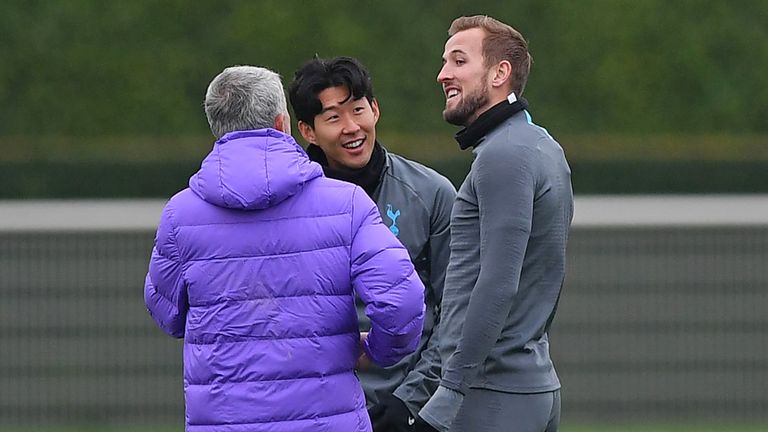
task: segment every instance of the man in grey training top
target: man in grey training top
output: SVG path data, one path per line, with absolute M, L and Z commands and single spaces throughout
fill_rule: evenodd
M 552 432 L 558 430 L 560 411 L 560 383 L 549 354 L 548 332 L 555 314 L 565 274 L 565 249 L 573 211 L 573 201 L 569 167 L 560 146 L 545 130 L 532 122 L 525 100 L 521 99 L 530 67 L 530 57 L 525 39 L 511 27 L 487 16 L 459 17 L 451 25 L 443 56 L 443 66 L 437 78 L 447 99 L 443 117 L 450 123 L 465 127 L 455 136 L 462 149 L 472 148 L 475 157 L 469 174 L 460 188 L 451 216 L 451 253 L 443 295 L 440 340 L 444 359 L 441 385 L 418 415 L 438 431 Z
M 449 180 L 428 167 L 387 151 L 377 139 L 376 126 L 380 113 L 369 73 L 358 60 L 348 57 L 338 57 L 331 59 L 313 58 L 297 69 L 289 90 L 290 101 L 297 119 L 299 131 L 309 144 L 307 152 L 311 160 L 320 163 L 327 177 L 357 184 L 376 202 L 383 221 L 406 248 L 425 287 L 424 300 L 420 297 L 412 301 L 426 302 L 425 323 L 420 344 L 416 352 L 389 368 L 372 367 L 359 370 L 358 374 L 363 387 L 374 432 L 410 432 L 419 411 L 437 388 L 440 377 L 440 355 L 435 330 L 440 319 L 439 310 L 449 253 L 450 215 L 456 192 Z M 363 331 L 371 327 L 363 303 L 358 301 L 358 313 Z

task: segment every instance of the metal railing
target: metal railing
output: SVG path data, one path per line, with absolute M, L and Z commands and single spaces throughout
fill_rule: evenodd
M 768 414 L 768 299 L 768 196 L 578 197 L 568 253 L 568 275 L 550 341 L 562 383 L 564 420 L 686 420 L 707 418 L 764 421 Z M 168 337 L 153 325 L 144 307 L 142 287 L 155 229 L 164 201 L 0 201 L 0 425 L 40 423 L 182 424 L 181 343 Z

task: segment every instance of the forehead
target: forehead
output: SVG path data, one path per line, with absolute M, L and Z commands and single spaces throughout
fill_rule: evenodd
M 318 98 L 324 108 L 328 107 L 342 104 L 349 101 L 350 97 L 350 90 L 346 86 L 340 85 L 341 86 L 329 87 L 323 90 L 318 94 Z
M 455 52 L 462 52 L 469 55 L 482 55 L 482 44 L 485 37 L 485 32 L 480 28 L 474 28 L 458 32 L 449 38 L 445 45 L 445 50 L 443 56 L 446 57 Z

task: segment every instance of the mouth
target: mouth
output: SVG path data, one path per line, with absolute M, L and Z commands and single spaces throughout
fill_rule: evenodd
M 460 94 L 459 90 L 456 88 L 449 88 L 445 89 L 446 99 L 447 100 L 449 100 L 456 97 Z
M 362 138 L 343 144 L 342 145 L 343 148 L 350 150 L 356 149 L 362 146 L 366 138 Z

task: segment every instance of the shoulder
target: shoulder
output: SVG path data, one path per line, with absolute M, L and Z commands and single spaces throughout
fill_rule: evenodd
M 511 185 L 535 185 L 541 177 L 548 171 L 553 150 L 560 147 L 547 132 L 530 121 L 526 112 L 522 112 L 506 121 L 496 129 L 490 133 L 476 151 L 476 157 L 472 165 L 472 178 L 476 181 L 486 183 L 492 188 Z
M 354 184 L 347 182 L 322 176 L 312 180 L 306 183 L 305 190 L 310 190 L 316 193 L 330 193 L 336 195 L 350 195 L 358 188 Z
M 311 211 L 321 213 L 333 212 L 334 213 L 344 213 L 352 211 L 359 203 L 361 196 L 367 197 L 364 191 L 359 187 L 351 183 L 322 176 L 315 179 L 307 183 L 297 198 L 296 206 L 301 201 L 302 207 Z
M 452 183 L 444 176 L 433 169 L 413 160 L 408 159 L 396 154 L 387 152 L 387 156 L 389 164 L 389 168 L 386 175 L 414 191 L 417 195 L 431 195 L 448 193 L 455 194 L 455 189 Z
M 193 224 L 195 215 L 205 208 L 212 207 L 213 205 L 205 201 L 189 188 L 185 188 L 171 197 L 166 204 L 163 210 L 163 218 L 171 221 L 175 225 L 182 225 Z
M 500 163 L 517 165 L 522 164 L 529 165 L 539 160 L 554 147 L 560 148 L 558 144 L 545 129 L 533 123 L 526 110 L 508 120 L 488 135 L 477 154 L 476 162 L 493 164 Z

